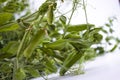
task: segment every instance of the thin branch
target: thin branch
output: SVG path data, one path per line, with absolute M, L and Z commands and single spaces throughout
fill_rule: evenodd
M 66 27 L 64 31 L 63 38 L 64 38 L 67 31 L 68 27 L 69 26 L 73 15 L 75 11 L 77 6 L 76 1 L 76 0 L 75 1 L 74 3 L 73 1 L 73 5 L 72 12 L 69 19 L 68 24 L 67 23 Z
M 86 23 L 86 24 L 88 24 L 88 20 L 86 7 L 85 2 L 84 0 L 83 1 L 83 8 L 85 13 Z M 88 25 L 87 25 L 88 33 L 90 29 L 90 27 Z

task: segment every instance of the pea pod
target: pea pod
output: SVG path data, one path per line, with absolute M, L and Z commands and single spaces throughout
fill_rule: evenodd
M 49 25 L 51 25 L 53 21 L 53 15 L 54 17 L 53 10 L 53 4 L 49 5 L 49 6 L 47 14 L 47 21 Z
M 64 48 L 65 46 L 66 44 L 67 46 L 67 40 L 63 39 L 58 40 L 56 41 L 45 45 L 47 48 L 55 50 L 60 50 Z
M 83 31 L 87 29 L 87 26 L 92 27 L 95 25 L 91 24 L 80 24 L 78 25 L 70 25 L 67 30 L 68 32 L 72 32 L 75 31 L 73 32 Z
M 33 37 L 30 42 L 30 43 L 24 51 L 23 53 L 25 57 L 29 58 L 36 47 L 37 45 L 38 47 L 39 42 L 42 41 L 43 37 L 45 34 L 45 33 L 44 29 L 42 29 L 38 30 L 38 31 Z
M 65 73 L 66 71 L 67 73 L 67 70 L 71 67 L 80 59 L 81 59 L 82 55 L 83 57 L 84 52 L 74 52 L 70 54 L 65 60 L 63 64 L 63 66 L 60 70 L 60 72 L 59 72 L 62 77 Z

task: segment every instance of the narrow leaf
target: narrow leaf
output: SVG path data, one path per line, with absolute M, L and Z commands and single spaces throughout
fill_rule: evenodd
M 33 68 L 28 68 L 27 71 L 34 77 L 39 77 L 40 75 L 39 71 Z
M 61 15 L 60 18 L 61 23 L 64 25 L 65 25 L 67 20 L 65 16 Z
M 5 23 L 11 19 L 13 15 L 11 13 L 3 12 L 5 13 L 0 13 L 0 25 L 4 24 Z
M 24 80 L 26 76 L 25 71 L 21 68 L 20 68 L 16 71 L 15 78 L 17 80 Z
M 8 23 L 10 24 L 6 24 L 2 26 L 0 26 L 0 32 L 12 31 L 18 29 L 19 27 L 20 26 L 16 23 Z
M 112 52 L 117 48 L 118 44 L 115 44 L 111 50 L 109 51 Z

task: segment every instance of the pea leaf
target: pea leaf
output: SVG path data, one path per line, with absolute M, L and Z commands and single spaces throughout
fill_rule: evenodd
M 34 77 L 39 77 L 40 75 L 39 71 L 33 68 L 27 68 L 27 71 Z
M 101 34 L 97 33 L 96 33 L 92 36 L 94 37 L 94 41 L 95 43 L 99 43 L 103 38 L 103 36 Z
M 16 23 L 8 23 L 10 24 L 6 24 L 2 26 L 0 26 L 0 32 L 12 31 L 17 29 L 18 27 L 19 29 L 19 25 Z
M 3 12 L 5 13 L 0 13 L 0 25 L 4 24 L 5 23 L 11 19 L 13 15 L 11 13 Z
M 1 54 L 0 52 L 0 60 L 4 59 L 5 58 L 9 58 L 15 55 L 16 52 L 18 48 L 19 44 L 19 43 L 15 41 L 12 41 L 10 42 L 0 50 Z
M 0 0 L 0 3 L 2 3 L 6 1 L 7 0 Z
M 56 72 L 57 70 L 57 69 L 54 64 L 50 59 L 49 61 L 47 57 L 46 59 L 46 64 L 45 65 L 47 69 L 51 72 Z
M 6 46 L 1 49 L 1 52 L 3 52 L 11 54 L 15 54 L 16 50 L 17 51 L 19 44 L 19 43 L 15 41 L 10 41 L 12 42 L 9 42 Z
M 93 29 L 89 30 L 91 31 L 87 31 L 83 34 L 83 38 L 86 39 L 93 40 L 93 38 L 94 40 L 93 35 L 97 33 L 101 30 L 103 29 L 101 28 L 95 28 Z
M 118 44 L 115 44 L 111 50 L 109 51 L 112 52 L 117 48 Z
M 15 78 L 17 80 L 21 80 L 25 79 L 26 75 L 24 70 L 21 68 L 20 68 L 16 71 Z

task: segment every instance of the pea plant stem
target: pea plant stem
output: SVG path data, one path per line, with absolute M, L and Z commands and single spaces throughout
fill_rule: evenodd
M 71 14 L 68 22 L 66 26 L 64 31 L 63 38 L 64 38 L 66 33 L 69 26 L 74 13 L 77 6 L 77 2 L 76 4 L 77 0 L 74 1 L 76 2 L 73 2 L 73 5 Z
M 17 69 L 21 68 L 20 67 L 19 64 L 19 60 L 21 53 L 22 50 L 25 43 L 26 39 L 28 35 L 31 30 L 26 30 L 26 32 L 25 32 L 21 42 L 18 48 L 16 57 L 14 61 L 14 65 L 13 74 L 13 80 L 16 80 L 15 76 Z M 30 25 L 29 29 L 31 27 Z
M 84 0 L 83 1 L 83 7 L 85 15 L 86 23 L 86 24 L 88 24 L 88 20 L 86 7 L 85 2 Z M 89 33 L 90 27 L 87 25 L 87 26 L 87 29 Z

